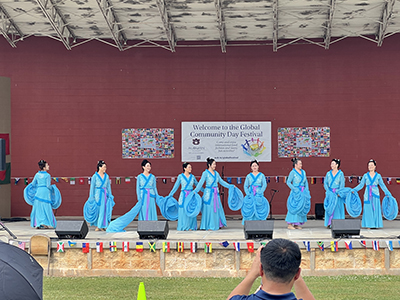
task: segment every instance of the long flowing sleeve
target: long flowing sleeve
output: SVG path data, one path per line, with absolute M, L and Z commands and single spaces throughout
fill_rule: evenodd
M 173 187 L 168 196 L 173 196 L 175 194 L 179 187 L 181 183 L 181 176 L 180 174 L 177 178 L 177 179 Z
M 261 177 L 262 184 L 260 188 L 260 194 L 263 195 L 267 187 L 267 182 L 264 174 L 261 174 L 262 179 Z
M 339 176 L 340 176 L 339 187 L 339 189 L 341 189 L 345 187 L 345 179 L 344 174 L 342 171 Z
M 385 195 L 387 195 L 391 196 L 391 195 L 390 191 L 389 191 L 384 183 L 380 174 L 379 173 L 378 182 L 379 185 L 383 191 Z
M 198 193 L 202 187 L 205 182 L 207 176 L 206 173 L 207 172 L 203 172 L 202 176 L 195 189 L 194 190 L 195 193 Z
M 107 193 L 108 197 L 112 197 L 111 185 L 109 177 L 107 179 L 107 186 L 106 184 L 107 188 L 105 189 L 107 189 Z
M 154 186 L 154 191 L 156 196 L 159 196 L 157 188 L 157 184 L 156 179 L 154 175 L 151 175 L 152 177 L 151 181 L 152 179 Z
M 324 180 L 324 188 L 327 193 L 329 191 L 328 180 L 329 172 L 327 172 L 327 173 Z
M 218 179 L 217 179 L 220 184 L 226 188 L 228 188 L 232 185 L 228 183 L 221 178 L 218 172 L 216 172 L 216 173 L 218 177 Z
M 139 203 L 142 199 L 141 198 L 140 180 L 140 173 L 137 177 L 136 183 L 136 187 L 137 199 Z
M 289 174 L 288 178 L 286 182 L 286 183 L 291 190 L 294 190 L 295 188 L 293 184 L 292 183 L 294 177 L 294 173 L 292 170 Z
M 305 185 L 304 183 L 305 189 L 309 190 L 308 180 L 307 179 L 306 173 L 303 169 L 304 173 L 304 179 Z
M 249 179 L 249 175 L 247 175 L 244 183 L 244 190 L 246 195 L 249 195 L 250 193 L 249 187 L 250 185 Z
M 357 192 L 363 188 L 366 182 L 366 174 L 364 174 L 360 183 L 360 184 L 357 185 L 353 190 Z

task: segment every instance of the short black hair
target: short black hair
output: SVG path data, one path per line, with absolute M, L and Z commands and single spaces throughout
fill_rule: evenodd
M 209 168 L 215 160 L 215 159 L 208 157 L 207 160 L 207 168 Z
M 272 281 L 279 283 L 287 283 L 291 281 L 297 273 L 299 269 L 301 261 L 301 253 L 298 245 L 290 240 L 282 239 L 273 239 L 263 248 L 260 254 L 260 258 L 263 270 L 266 278 Z
M 147 159 L 144 159 L 141 163 L 142 170 L 144 166 L 145 167 L 148 162 L 151 166 L 150 160 L 149 162 Z
M 47 162 L 44 160 L 40 160 L 38 163 L 39 169 L 42 170 L 44 170 L 42 169 L 46 166 Z
M 99 160 L 97 164 L 97 173 L 101 167 L 106 164 L 105 161 L 101 160 Z

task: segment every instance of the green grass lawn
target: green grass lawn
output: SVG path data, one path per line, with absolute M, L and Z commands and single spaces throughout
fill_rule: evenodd
M 136 278 L 114 277 L 102 277 L 90 278 L 84 277 L 68 278 L 46 277 L 44 281 L 44 300 L 70 299 L 83 299 L 87 300 L 94 299 L 137 299 L 139 283 L 144 282 L 147 299 L 151 300 L 156 299 L 164 300 L 183 299 L 222 300 L 226 298 L 234 287 L 243 279 L 239 278 Z M 336 276 L 334 277 L 304 277 L 306 282 L 316 299 L 325 299 L 329 300 L 340 299 L 400 299 L 400 276 Z M 258 279 L 252 289 L 255 290 L 259 283 Z

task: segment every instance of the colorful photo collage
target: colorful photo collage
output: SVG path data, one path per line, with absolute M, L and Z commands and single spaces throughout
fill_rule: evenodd
M 139 128 L 135 129 L 122 129 L 122 158 L 126 159 L 139 158 L 174 158 L 174 129 L 170 128 Z
M 287 127 L 285 128 L 278 128 L 278 157 L 330 157 L 330 127 Z

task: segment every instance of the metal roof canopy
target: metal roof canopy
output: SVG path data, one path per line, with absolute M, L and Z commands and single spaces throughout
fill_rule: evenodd
M 178 47 L 219 45 L 224 53 L 229 46 L 260 45 L 271 45 L 274 52 L 285 46 L 302 42 L 310 43 L 328 49 L 330 45 L 347 37 L 361 37 L 382 46 L 384 38 L 400 32 L 400 4 L 394 0 L 215 0 L 58 0 L 0 0 L 0 32 L 12 47 L 16 47 L 16 43 L 32 36 L 45 36 L 61 41 L 68 50 L 87 42 L 97 40 L 117 48 L 122 51 L 136 47 L 161 47 L 174 53 Z

